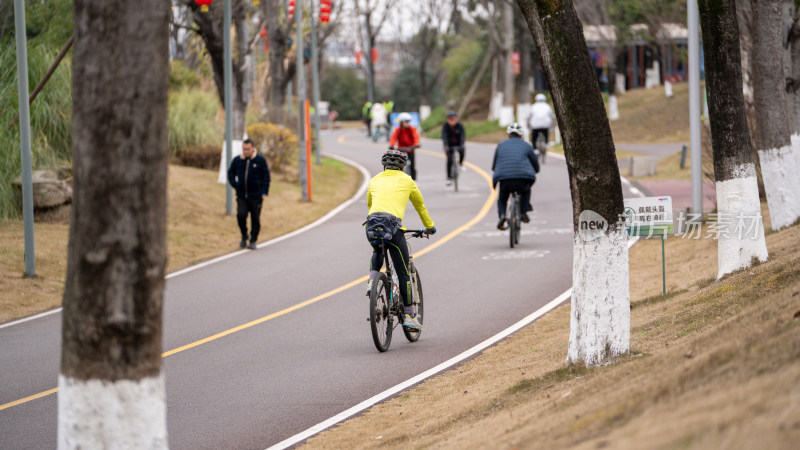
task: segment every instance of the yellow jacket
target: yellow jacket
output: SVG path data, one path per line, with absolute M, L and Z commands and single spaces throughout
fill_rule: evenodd
M 415 182 L 404 172 L 397 170 L 385 170 L 370 180 L 367 192 L 367 203 L 370 215 L 375 212 L 386 212 L 402 220 L 409 200 L 410 200 L 420 217 L 423 224 L 426 228 L 434 228 L 434 223 L 425 206 L 423 197 Z

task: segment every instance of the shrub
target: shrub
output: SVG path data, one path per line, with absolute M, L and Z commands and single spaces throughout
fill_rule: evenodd
M 72 154 L 71 125 L 72 102 L 71 95 L 71 65 L 69 59 L 65 59 L 54 73 L 52 77 L 30 107 L 31 146 L 33 163 L 33 170 L 50 169 L 70 163 Z M 13 44 L 0 46 L 0 218 L 19 218 L 22 204 L 18 201 L 10 182 L 21 174 L 20 140 L 19 121 L 17 117 L 18 108 L 16 50 Z M 38 40 L 32 40 L 28 47 L 29 86 L 31 90 L 45 73 L 56 57 L 58 50 L 50 48 Z
M 288 173 L 291 167 L 296 167 L 298 158 L 298 148 L 299 142 L 297 136 L 288 129 L 282 126 L 266 123 L 256 123 L 247 127 L 247 134 L 249 138 L 253 140 L 256 147 L 261 153 L 266 158 L 272 172 L 281 173 Z
M 168 120 L 169 135 L 168 140 L 169 151 L 171 156 L 177 156 L 183 149 L 208 145 L 221 145 L 224 139 L 224 123 L 217 119 L 218 113 L 220 108 L 218 99 L 214 94 L 198 89 L 182 88 L 169 93 Z
M 179 60 L 173 60 L 170 64 L 170 70 L 169 74 L 170 88 L 172 90 L 195 87 L 200 83 L 200 75 L 197 73 L 186 67 L 183 61 Z
M 220 146 L 210 145 L 202 145 L 200 146 L 194 146 L 185 148 L 179 151 L 177 157 L 177 162 L 183 165 L 202 169 L 217 170 L 220 164 L 221 150 Z
M 424 131 L 428 132 L 435 129 L 441 128 L 446 119 L 446 111 L 445 106 L 439 106 L 432 110 L 430 116 L 423 121 L 422 120 L 421 126 Z

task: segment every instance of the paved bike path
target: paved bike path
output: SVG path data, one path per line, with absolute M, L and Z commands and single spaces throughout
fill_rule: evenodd
M 164 360 L 167 388 L 169 441 L 172 448 L 262 448 L 274 444 L 446 360 L 506 328 L 563 292 L 571 284 L 572 234 L 568 179 L 563 161 L 550 157 L 534 188 L 535 220 L 524 228 L 519 248 L 509 249 L 507 234 L 497 231 L 495 205 L 481 221 L 417 260 L 425 293 L 426 321 L 420 342 L 409 344 L 398 328 L 389 351 L 380 355 L 374 348 L 367 321 L 368 307 L 362 283 L 285 314 L 269 316 L 334 290 L 366 274 L 370 250 L 360 225 L 367 212 L 363 197 L 323 225 L 276 244 L 171 278 L 166 289 L 164 351 L 172 350 L 259 319 L 263 322 L 169 356 Z M 56 387 L 60 333 L 60 313 L 0 329 L 0 405 Z M 476 217 L 491 193 L 486 180 L 472 169 L 462 173 L 460 193 L 444 186 L 444 161 L 437 143 L 426 140 L 418 157 L 419 184 L 440 233 L 430 240 L 411 240 L 412 252 L 420 251 Z M 0 448 L 53 448 L 56 441 L 56 395 L 50 395 L 0 411 Z M 355 132 L 323 133 L 325 149 L 363 164 L 373 174 L 380 170 L 379 157 L 385 145 L 371 143 Z M 494 145 L 467 144 L 467 160 L 489 172 Z M 409 204 L 405 222 L 408 227 L 419 227 L 418 217 Z

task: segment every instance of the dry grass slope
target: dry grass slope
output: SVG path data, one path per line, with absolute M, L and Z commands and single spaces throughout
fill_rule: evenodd
M 716 271 L 714 241 L 670 239 L 666 242 L 672 282 L 668 297 L 651 295 L 660 291 L 660 265 L 651 264 L 654 242 L 639 244 L 631 251 L 632 313 L 632 353 L 591 368 L 564 365 L 569 329 L 569 306 L 561 307 L 471 361 L 426 382 L 307 442 L 306 448 L 400 448 L 775 448 L 794 448 L 800 437 L 800 320 L 800 262 L 800 228 L 795 227 L 767 236 L 771 260 L 713 282 Z

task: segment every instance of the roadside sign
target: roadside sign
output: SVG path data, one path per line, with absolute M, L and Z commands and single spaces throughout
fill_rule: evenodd
M 662 197 L 626 198 L 624 202 L 625 225 L 629 236 L 661 236 L 662 264 L 662 295 L 666 295 L 665 256 L 664 241 L 668 235 L 673 234 L 672 200 L 670 196 Z
M 420 117 L 418 112 L 414 112 L 409 113 L 411 117 L 410 126 L 417 128 L 418 132 L 421 131 L 420 122 Z M 391 132 L 393 132 L 395 128 L 399 126 L 398 115 L 399 117 L 400 113 L 392 113 L 389 118 L 391 126 Z
M 420 118 L 419 113 L 415 112 L 410 112 L 411 119 L 410 124 L 412 126 L 419 129 L 420 127 Z M 399 117 L 400 113 L 392 113 L 390 116 L 390 121 L 392 126 L 399 126 L 398 115 Z
M 664 236 L 672 234 L 674 230 L 672 208 L 672 200 L 670 196 L 664 196 L 660 197 L 630 198 L 624 198 L 624 205 L 625 223 L 629 236 Z

